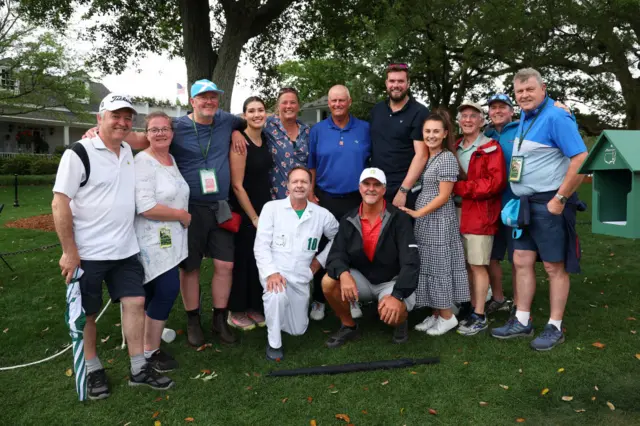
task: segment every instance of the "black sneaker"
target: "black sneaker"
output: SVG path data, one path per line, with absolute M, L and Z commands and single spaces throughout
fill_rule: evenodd
M 104 369 L 99 369 L 101 370 L 94 371 L 88 374 L 87 379 L 87 388 L 88 398 L 91 400 L 97 400 L 104 399 L 110 396 L 109 388 L 106 373 Z
M 395 328 L 392 340 L 393 343 L 398 344 L 407 343 L 409 335 L 409 330 L 408 321 L 406 320 Z
M 343 345 L 347 342 L 351 340 L 357 340 L 361 335 L 359 326 L 356 325 L 356 328 L 354 329 L 341 325 L 340 329 L 333 335 L 329 338 L 325 344 L 329 348 L 335 348 L 339 347 Z
M 168 372 L 174 370 L 178 368 L 178 363 L 172 356 L 165 352 L 158 348 L 147 361 L 151 366 L 154 370 L 160 373 Z
M 171 378 L 162 375 L 153 369 L 150 363 L 146 363 L 142 370 L 136 375 L 131 374 L 129 381 L 129 386 L 148 386 L 156 390 L 166 390 L 174 386 L 175 384 Z
M 497 301 L 493 297 L 485 303 L 485 315 L 489 315 L 495 312 L 500 311 L 509 311 L 511 307 L 512 302 L 506 298 L 501 302 Z

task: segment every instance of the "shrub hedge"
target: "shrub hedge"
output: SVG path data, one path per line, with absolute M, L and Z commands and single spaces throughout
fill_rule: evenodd
M 17 174 L 20 175 L 47 175 L 56 173 L 60 159 L 59 155 L 52 158 L 25 154 L 12 157 L 0 159 L 0 174 L 11 175 Z

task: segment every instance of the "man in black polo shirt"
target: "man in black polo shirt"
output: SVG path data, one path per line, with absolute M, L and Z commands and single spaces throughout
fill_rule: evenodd
M 372 146 L 371 167 L 377 167 L 384 171 L 387 178 L 387 190 L 385 196 L 386 200 L 396 206 L 414 207 L 418 192 L 411 192 L 411 189 L 419 178 L 427 162 L 428 152 L 422 136 L 422 125 L 429 113 L 428 109 L 423 105 L 417 102 L 409 93 L 409 70 L 407 64 L 390 64 L 387 69 L 386 90 L 390 98 L 375 105 L 370 113 L 370 134 Z

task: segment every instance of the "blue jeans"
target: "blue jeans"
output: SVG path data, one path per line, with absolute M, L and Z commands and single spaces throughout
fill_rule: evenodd
M 166 321 L 180 290 L 180 282 L 178 265 L 158 276 L 143 286 L 146 294 L 145 305 L 146 314 L 152 319 L 162 321 Z

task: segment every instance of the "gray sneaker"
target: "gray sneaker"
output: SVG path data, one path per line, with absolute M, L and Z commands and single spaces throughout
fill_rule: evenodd
M 501 302 L 495 300 L 495 299 L 491 298 L 485 305 L 485 315 L 489 315 L 495 312 L 500 311 L 509 311 L 512 305 L 512 301 L 506 298 Z
M 356 328 L 354 329 L 341 325 L 340 329 L 333 335 L 329 338 L 325 344 L 329 348 L 336 348 L 341 346 L 348 342 L 348 341 L 357 340 L 361 335 L 359 326 L 356 325 Z
M 395 328 L 392 340 L 393 343 L 398 344 L 407 343 L 409 336 L 409 330 L 408 321 L 406 320 Z
M 106 373 L 104 369 L 100 369 L 92 372 L 87 375 L 87 392 L 89 400 L 97 400 L 104 399 L 110 396 L 109 388 Z
M 276 362 L 280 361 L 284 359 L 284 354 L 283 349 L 282 347 L 278 348 L 274 348 L 267 344 L 266 352 L 266 356 L 267 360 L 272 361 L 276 361 Z
M 147 362 L 140 372 L 135 375 L 131 374 L 129 381 L 129 386 L 148 386 L 155 390 L 166 390 L 172 388 L 175 384 L 172 379 L 159 373 L 153 369 L 152 365 Z

